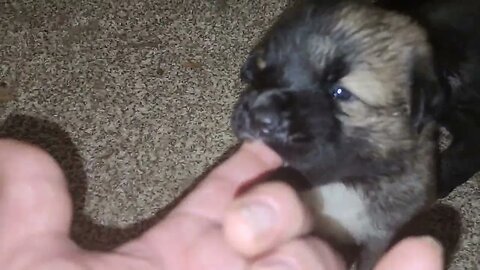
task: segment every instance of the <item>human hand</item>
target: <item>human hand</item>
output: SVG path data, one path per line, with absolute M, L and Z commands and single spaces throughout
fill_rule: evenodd
M 297 270 L 324 269 L 328 270 L 345 269 L 345 265 L 332 249 L 318 239 L 307 235 L 312 225 L 307 213 L 292 189 L 281 183 L 267 183 L 259 185 L 241 196 L 235 196 L 239 187 L 281 164 L 279 157 L 266 147 L 258 143 L 245 144 L 228 160 L 212 171 L 197 188 L 178 205 L 165 219 L 138 238 L 124 244 L 111 252 L 98 252 L 82 250 L 68 237 L 72 214 L 72 208 L 64 176 L 58 165 L 49 155 L 35 147 L 11 140 L 0 140 L 0 269 L 11 270 L 42 269 L 55 270 L 139 269 L 144 270 L 156 269 L 173 270 L 207 270 L 286 269 Z M 442 269 L 442 250 L 440 246 L 428 238 L 412 238 L 403 241 L 389 252 L 378 265 L 377 270 L 412 269 L 433 270 Z

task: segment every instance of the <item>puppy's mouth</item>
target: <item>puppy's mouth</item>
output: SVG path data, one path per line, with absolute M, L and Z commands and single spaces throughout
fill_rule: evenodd
M 278 91 L 265 92 L 267 93 L 250 92 L 241 97 L 234 110 L 232 117 L 232 127 L 235 135 L 241 140 L 261 140 L 267 143 L 273 143 L 285 145 L 303 143 L 310 141 L 310 137 L 306 134 L 295 128 L 293 124 L 292 114 L 286 109 L 289 107 L 287 93 L 283 93 Z

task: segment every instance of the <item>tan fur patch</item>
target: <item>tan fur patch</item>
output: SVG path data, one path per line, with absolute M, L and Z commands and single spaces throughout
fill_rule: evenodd
M 391 103 L 393 98 L 392 93 L 392 89 L 385 89 L 390 87 L 383 82 L 382 82 L 378 75 L 370 71 L 366 70 L 357 70 L 359 71 L 354 71 L 345 77 L 341 79 L 340 84 L 345 87 L 361 100 L 369 105 L 374 106 L 383 106 L 387 105 Z
M 399 103 L 397 99 L 404 100 L 409 96 L 409 79 L 412 61 L 418 51 L 425 53 L 426 36 L 422 29 L 408 18 L 401 15 L 389 13 L 375 8 L 364 8 L 348 5 L 337 13 L 338 22 L 335 27 L 336 31 L 344 32 L 350 41 L 357 48 L 356 55 L 348 55 L 353 63 L 352 71 L 341 82 L 366 103 L 373 106 L 388 106 Z
M 401 15 L 389 13 L 372 7 L 366 8 L 354 5 L 349 5 L 337 12 L 337 22 L 334 30 L 345 34 L 348 46 L 352 46 L 356 52 L 348 51 L 344 52 L 350 64 L 350 72 L 340 79 L 339 83 L 353 93 L 358 98 L 345 102 L 338 102 L 345 115 L 340 116 L 344 132 L 350 136 L 356 137 L 360 136 L 368 140 L 373 145 L 377 146 L 379 155 L 386 155 L 393 149 L 407 148 L 411 147 L 414 140 L 409 123 L 410 103 L 411 74 L 413 63 L 419 57 L 428 58 L 430 51 L 425 32 L 408 18 Z M 368 134 L 359 135 L 358 132 L 368 132 Z
M 262 70 L 266 68 L 267 67 L 267 63 L 266 62 L 263 58 L 259 57 L 256 60 L 256 64 L 259 70 Z
M 314 62 L 316 66 L 322 67 L 325 66 L 335 53 L 337 49 L 335 42 L 331 38 L 327 36 L 313 36 L 307 43 L 309 46 L 308 50 L 313 57 L 312 62 Z

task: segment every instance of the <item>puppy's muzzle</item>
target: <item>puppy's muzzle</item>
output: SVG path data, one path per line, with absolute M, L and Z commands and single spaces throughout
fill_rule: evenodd
M 252 139 L 275 140 L 285 141 L 288 136 L 288 115 L 286 109 L 288 105 L 288 93 L 283 91 L 273 90 L 259 92 L 253 91 L 248 93 L 241 97 L 233 113 L 232 125 L 235 135 L 241 139 Z

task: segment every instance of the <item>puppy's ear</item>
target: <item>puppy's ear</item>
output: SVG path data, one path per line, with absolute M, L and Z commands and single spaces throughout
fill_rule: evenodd
M 263 51 L 253 51 L 248 57 L 241 69 L 241 80 L 256 89 L 260 89 L 267 88 L 277 87 L 281 84 L 282 78 L 282 74 L 280 69 L 275 68 L 271 60 L 267 60 L 267 57 Z
M 256 76 L 260 73 L 266 68 L 266 64 L 265 60 L 261 57 L 261 52 L 257 51 L 252 51 L 249 55 L 246 60 L 241 69 L 240 76 L 242 82 L 250 84 L 254 81 Z
M 425 125 L 431 121 L 435 121 L 438 118 L 445 106 L 446 94 L 439 82 L 435 70 L 434 65 L 429 53 L 424 51 L 420 54 L 417 54 L 413 62 L 411 92 L 411 100 L 410 104 L 411 112 L 411 119 L 413 127 L 416 131 L 420 132 Z

